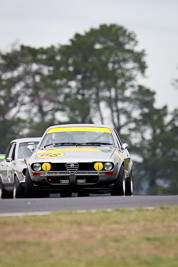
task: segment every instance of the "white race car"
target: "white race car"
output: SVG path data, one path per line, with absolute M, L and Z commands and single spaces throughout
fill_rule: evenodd
M 33 153 L 28 149 L 28 145 L 32 150 L 35 149 L 40 140 L 40 138 L 21 138 L 23 139 L 18 139 L 11 141 L 7 149 L 7 151 L 4 159 L 0 163 L 0 197 L 3 198 L 12 198 L 10 197 L 19 198 L 24 197 L 25 172 L 27 167 L 27 165 L 24 159 L 28 159 L 31 155 Z
M 73 192 L 78 192 L 78 195 L 84 196 L 89 193 L 102 193 L 109 192 L 113 195 L 133 195 L 132 170 L 132 161 L 129 153 L 127 149 L 127 144 L 121 142 L 119 135 L 114 127 L 105 125 L 87 124 L 69 124 L 67 125 L 58 125 L 50 127 L 46 130 L 36 151 L 27 162 L 28 168 L 26 173 L 25 188 L 25 194 L 27 198 L 45 196 L 43 197 L 48 197 L 50 192 L 58 192 L 63 197 L 71 196 Z

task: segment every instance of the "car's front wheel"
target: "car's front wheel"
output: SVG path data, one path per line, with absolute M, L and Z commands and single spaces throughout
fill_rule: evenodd
M 124 166 L 122 165 L 120 169 L 119 173 L 113 187 L 112 187 L 111 191 L 111 195 L 114 196 L 118 195 L 121 196 L 125 195 L 125 177 Z
M 5 190 L 4 185 L 1 179 L 0 180 L 0 198 L 5 198 L 3 199 L 8 198 L 12 198 L 12 192 L 9 192 Z
M 28 168 L 26 171 L 25 186 L 25 197 L 28 198 L 34 198 L 35 196 L 35 191 L 34 186 L 29 173 Z
M 125 183 L 125 188 L 126 186 L 125 191 L 125 195 L 130 196 L 134 195 L 133 194 L 133 181 L 132 176 L 132 172 L 131 170 L 130 174 Z
M 25 196 L 24 191 L 24 190 L 20 184 L 18 179 L 15 175 L 14 180 L 13 194 L 13 198 L 23 198 Z

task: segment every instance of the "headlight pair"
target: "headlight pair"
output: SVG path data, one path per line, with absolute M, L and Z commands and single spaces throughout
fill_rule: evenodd
M 101 163 L 103 162 L 95 162 L 94 165 L 94 169 L 98 171 L 105 170 L 105 171 L 109 171 L 113 169 L 113 163 L 109 162 Z M 38 172 L 42 170 L 45 171 L 50 171 L 51 169 L 51 164 L 46 162 L 42 164 L 38 163 L 36 163 L 32 164 L 32 167 L 33 171 L 34 171 Z
M 103 163 L 99 162 L 96 162 L 94 165 L 94 169 L 98 171 L 100 171 L 104 169 L 104 170 L 108 171 L 112 169 L 113 169 L 113 164 L 110 162 Z
M 39 163 L 35 163 L 32 165 L 32 169 L 35 171 L 41 171 L 41 170 L 45 171 L 49 171 L 51 168 L 51 164 L 49 163 L 43 163 L 42 165 Z

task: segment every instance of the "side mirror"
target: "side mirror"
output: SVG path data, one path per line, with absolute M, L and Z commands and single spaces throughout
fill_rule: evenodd
M 128 144 L 127 143 L 123 143 L 121 147 L 123 150 L 127 148 L 128 146 Z
M 8 162 L 11 162 L 12 160 L 12 158 L 6 158 L 7 163 Z
M 29 151 L 33 153 L 35 149 L 33 145 L 28 145 L 27 148 Z

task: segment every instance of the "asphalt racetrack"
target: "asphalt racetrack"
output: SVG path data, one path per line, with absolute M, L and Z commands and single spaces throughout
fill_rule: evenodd
M 101 196 L 78 197 L 64 198 L 52 198 L 30 199 L 0 199 L 0 216 L 37 215 L 43 214 L 47 214 L 54 211 L 78 211 L 82 212 L 88 210 L 93 210 L 91 211 L 100 210 L 121 209 L 126 208 L 124 209 L 143 208 L 152 208 L 158 206 L 169 206 L 178 205 L 178 195 L 172 196 L 134 196 L 130 197 L 116 196 L 106 196 L 99 195 Z

